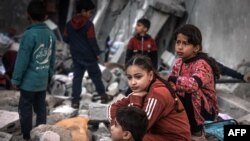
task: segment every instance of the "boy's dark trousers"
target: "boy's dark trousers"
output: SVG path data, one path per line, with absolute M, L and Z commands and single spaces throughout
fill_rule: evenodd
M 21 129 L 23 136 L 24 139 L 30 139 L 30 132 L 32 129 L 32 117 L 33 113 L 32 106 L 36 115 L 36 126 L 40 125 L 41 124 L 46 124 L 46 105 L 45 101 L 46 95 L 46 91 L 33 92 L 22 90 L 20 90 L 20 94 L 19 107 L 19 113 L 20 119 Z
M 71 101 L 75 102 L 79 102 L 81 98 L 80 99 L 80 95 L 82 90 L 82 82 L 83 76 L 86 70 L 87 70 L 89 76 L 93 82 L 96 88 L 96 90 L 100 96 L 105 94 L 105 89 L 104 85 L 102 81 L 102 76 L 101 71 L 98 65 L 97 61 L 92 61 L 88 62 L 84 61 L 73 60 L 73 76 L 74 74 L 73 81 L 72 94 L 73 100 Z

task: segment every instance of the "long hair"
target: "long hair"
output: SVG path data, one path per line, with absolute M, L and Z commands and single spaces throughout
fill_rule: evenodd
M 209 57 L 207 53 L 202 52 L 202 35 L 199 29 L 195 26 L 191 24 L 185 24 L 176 30 L 174 34 L 174 40 L 178 39 L 177 38 L 177 35 L 181 33 L 182 34 L 188 37 L 188 43 L 193 45 L 196 46 L 200 46 L 200 49 L 198 53 L 197 52 L 197 56 L 206 61 L 211 67 L 213 71 L 214 77 L 215 79 L 219 79 L 220 77 L 220 73 L 219 68 L 216 61 L 211 57 Z
M 177 95 L 172 87 L 169 82 L 161 77 L 160 76 L 156 70 L 155 70 L 153 66 L 150 58 L 146 56 L 140 54 L 136 54 L 138 55 L 135 55 L 129 60 L 125 66 L 125 70 L 127 70 L 128 67 L 131 66 L 135 65 L 139 67 L 148 72 L 152 71 L 154 75 L 154 80 L 157 79 L 161 81 L 161 82 L 165 84 L 166 88 L 167 88 L 174 99 L 175 103 L 175 110 L 178 112 L 180 112 L 184 110 L 185 109 L 179 109 L 179 103 Z

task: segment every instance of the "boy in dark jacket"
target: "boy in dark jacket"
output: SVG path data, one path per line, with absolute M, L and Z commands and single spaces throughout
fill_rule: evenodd
M 74 108 L 79 108 L 79 103 L 81 98 L 80 96 L 82 88 L 82 81 L 85 71 L 87 70 L 90 77 L 95 85 L 97 91 L 99 95 L 95 95 L 92 100 L 96 100 L 101 99 L 101 103 L 106 103 L 112 99 L 105 92 L 105 88 L 101 78 L 102 78 L 100 69 L 98 65 L 98 61 L 100 53 L 101 53 L 99 49 L 95 35 L 95 31 L 93 23 L 89 19 L 92 15 L 92 13 L 95 7 L 91 0 L 85 1 L 87 0 L 80 0 L 76 2 L 76 10 L 77 14 L 67 23 L 64 33 L 64 41 L 70 44 L 70 51 L 72 56 L 73 62 L 73 73 L 74 75 L 73 80 L 72 97 L 73 95 L 72 106 Z
M 150 27 L 150 21 L 147 19 L 143 18 L 138 20 L 135 29 L 136 35 L 130 39 L 127 48 L 125 63 L 136 54 L 140 54 L 148 56 L 151 60 L 155 69 L 157 70 L 158 60 L 158 55 L 157 50 L 158 50 L 154 39 L 148 34 L 147 33 Z
M 45 100 L 46 94 L 46 90 L 48 83 L 49 78 L 53 75 L 55 60 L 55 36 L 50 30 L 43 22 L 46 18 L 46 8 L 44 3 L 40 1 L 34 0 L 29 3 L 27 10 L 29 20 L 31 24 L 26 30 L 23 35 L 16 59 L 12 80 L 13 88 L 20 88 L 19 112 L 21 128 L 22 133 L 25 140 L 30 140 L 30 132 L 32 128 L 32 117 L 33 109 L 37 116 L 36 121 L 36 126 L 42 124 L 46 124 L 46 105 Z

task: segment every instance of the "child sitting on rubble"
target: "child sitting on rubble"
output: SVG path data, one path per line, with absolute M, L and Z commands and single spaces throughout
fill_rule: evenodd
M 142 141 L 144 135 L 145 135 L 147 127 L 148 120 L 147 119 L 146 113 L 142 110 L 138 108 L 132 107 L 122 107 L 121 109 L 120 107 L 116 113 L 116 117 L 114 123 L 111 127 L 111 133 L 112 141 Z
M 148 120 L 147 132 L 144 137 L 142 141 L 149 141 L 153 140 L 158 141 L 172 140 L 179 141 L 190 141 L 191 137 L 190 128 L 187 115 L 181 102 L 177 96 L 168 82 L 160 77 L 156 72 L 151 62 L 150 58 L 143 55 L 138 54 L 131 58 L 127 63 L 125 68 L 129 86 L 133 92 L 126 97 L 111 104 L 108 108 L 108 116 L 110 120 L 112 126 L 115 122 L 115 116 L 119 107 L 130 106 L 136 107 L 142 109 L 146 112 Z
M 192 137 L 192 141 L 205 141 L 206 139 L 204 134 L 203 125 L 206 120 L 213 120 L 217 117 L 218 113 L 218 102 L 215 87 L 215 79 L 220 77 L 219 69 L 215 60 L 211 59 L 207 54 L 202 52 L 202 36 L 200 30 L 196 26 L 189 24 L 185 24 L 175 31 L 174 37 L 175 41 L 175 51 L 178 56 L 175 62 L 168 78 L 168 81 L 172 83 L 175 88 L 177 94 L 182 102 L 184 106 L 188 116 L 191 129 Z

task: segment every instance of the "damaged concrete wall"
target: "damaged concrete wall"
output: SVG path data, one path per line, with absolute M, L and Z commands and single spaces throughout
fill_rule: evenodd
M 124 57 L 125 47 L 129 39 L 133 36 L 134 32 L 134 28 L 137 20 L 140 18 L 144 17 L 150 20 L 151 21 L 151 25 L 150 29 L 148 33 L 154 38 L 156 38 L 159 33 L 163 28 L 163 26 L 169 26 L 168 24 L 164 24 L 169 20 L 170 15 L 171 16 L 183 17 L 185 10 L 186 9 L 182 6 L 184 2 L 183 0 L 147 0 L 143 1 L 135 0 L 130 0 L 125 8 L 120 15 L 111 31 L 110 35 L 112 39 L 113 40 L 117 42 L 121 42 L 122 46 L 123 47 L 119 47 L 118 54 L 115 54 L 114 59 L 110 60 L 113 62 L 119 61 L 120 63 L 124 63 Z M 164 36 L 168 36 L 169 39 L 169 33 L 165 33 L 160 35 Z M 159 45 L 160 51 L 161 49 L 166 47 L 161 45 L 160 47 Z M 117 59 L 120 55 L 121 59 Z
M 235 67 L 242 62 L 243 59 L 250 62 L 250 45 L 249 47 L 250 42 L 249 37 L 250 39 L 250 30 L 249 26 L 250 20 L 250 14 L 249 10 L 250 0 L 210 0 L 206 1 L 194 0 L 186 0 L 187 8 L 189 12 L 189 21 L 187 22 L 197 25 L 201 29 L 203 36 L 203 40 L 204 50 L 214 57 L 218 60 L 231 67 Z
M 7 28 L 12 28 L 16 29 L 18 33 L 22 32 L 24 30 L 28 23 L 27 19 L 26 10 L 28 4 L 30 0 L 17 0 L 19 1 L 13 0 L 1 0 L 0 9 L 0 31 L 5 31 L 5 32 L 9 29 Z

